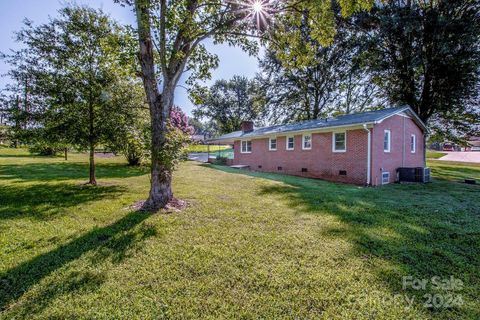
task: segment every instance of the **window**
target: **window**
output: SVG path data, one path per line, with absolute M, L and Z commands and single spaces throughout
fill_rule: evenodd
M 269 150 L 272 151 L 276 151 L 277 149 L 277 139 L 275 138 L 270 138 L 269 141 Z
M 291 137 L 287 137 L 286 142 L 286 149 L 289 150 L 294 150 L 294 138 L 292 135 Z
M 251 153 L 252 149 L 252 145 L 251 141 L 249 141 L 243 140 L 245 141 L 241 141 L 241 153 Z
M 385 130 L 384 133 L 384 152 L 390 152 L 391 148 L 391 131 L 389 130 Z
M 411 153 L 415 153 L 416 151 L 416 137 L 413 133 L 411 136 L 411 140 L 410 145 Z
M 390 181 L 390 173 L 388 172 L 382 172 L 382 185 L 384 184 L 388 184 Z
M 346 132 L 343 132 L 339 133 L 333 133 L 332 150 L 334 152 L 346 152 Z
M 310 135 L 303 135 L 302 144 L 302 149 L 305 150 L 310 150 L 312 147 L 312 136 Z

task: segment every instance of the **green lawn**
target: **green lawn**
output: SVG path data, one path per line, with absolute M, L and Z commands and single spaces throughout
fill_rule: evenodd
M 190 206 L 182 213 L 148 214 L 131 211 L 128 206 L 148 195 L 148 168 L 127 168 L 122 158 L 98 159 L 98 187 L 84 186 L 87 176 L 87 156 L 72 153 L 68 162 L 58 158 L 32 157 L 25 153 L 0 148 L 0 319 L 93 319 L 225 318 L 424 319 L 480 319 L 480 211 L 478 203 L 480 186 L 459 183 L 465 176 L 480 179 L 480 167 L 431 161 L 435 182 L 425 185 L 391 185 L 379 188 L 365 188 L 273 174 L 253 173 L 191 162 L 182 163 L 174 179 L 175 196 L 189 201 Z M 463 281 L 463 288 L 456 291 L 402 289 L 402 276 L 429 280 L 433 276 L 448 277 L 452 276 Z M 444 308 L 424 308 L 425 294 L 439 294 L 447 300 L 450 293 L 462 298 L 463 304 Z M 398 295 L 413 297 L 414 301 L 409 307 Z
M 448 153 L 442 152 L 431 150 L 427 150 L 427 151 L 426 155 L 427 159 L 438 159 L 446 155 Z
M 207 145 L 189 145 L 188 148 L 187 152 L 202 152 L 204 153 L 210 151 L 210 156 L 213 157 L 218 156 L 227 158 L 232 159 L 234 155 L 232 146 L 226 145 L 210 145 L 209 149 Z
M 208 152 L 208 147 L 207 145 L 193 144 L 188 146 L 188 152 Z M 228 149 L 232 148 L 231 147 L 227 145 L 210 145 L 210 152 L 214 152 L 223 150 Z

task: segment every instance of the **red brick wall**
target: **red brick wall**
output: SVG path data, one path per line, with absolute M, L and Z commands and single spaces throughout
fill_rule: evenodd
M 382 123 L 375 125 L 372 131 L 372 185 L 381 185 L 382 170 L 390 172 L 390 184 L 396 180 L 396 169 L 399 167 L 419 167 L 424 166 L 424 145 L 423 134 L 421 130 L 412 119 L 398 115 L 385 119 Z M 384 130 L 391 130 L 391 149 L 390 153 L 384 152 L 383 146 Z M 411 134 L 416 134 L 416 149 L 415 153 L 411 153 L 410 148 L 410 140 Z
M 291 151 L 286 149 L 286 136 L 277 136 L 277 151 L 269 151 L 269 139 L 267 138 L 252 140 L 252 153 L 246 154 L 240 152 L 240 141 L 235 141 L 234 146 L 234 164 L 249 165 L 252 170 L 283 173 L 349 183 L 362 184 L 366 184 L 367 148 L 367 134 L 364 129 L 347 131 L 347 151 L 342 153 L 336 153 L 332 152 L 332 132 L 324 133 L 316 133 L 312 134 L 312 150 L 302 150 L 302 135 L 295 135 L 295 148 Z M 338 175 L 340 170 L 346 170 L 348 175 L 344 176 Z M 302 168 L 307 168 L 308 172 L 302 172 Z M 282 170 L 277 169 L 282 166 Z
M 249 165 L 252 170 L 282 173 L 349 183 L 366 184 L 367 146 L 367 132 L 363 129 L 347 130 L 347 151 L 343 153 L 332 153 L 332 132 L 324 133 L 313 133 L 312 138 L 312 150 L 302 150 L 302 135 L 295 135 L 295 150 L 286 150 L 286 136 L 277 136 L 277 151 L 269 151 L 269 138 L 257 139 L 252 140 L 252 153 L 244 154 L 240 152 L 240 141 L 234 141 L 234 157 L 233 164 Z M 424 147 L 423 134 L 421 130 L 412 119 L 397 115 L 385 120 L 371 129 L 372 134 L 371 185 L 382 185 L 382 172 L 390 171 L 390 182 L 394 182 L 396 178 L 396 168 L 401 167 L 417 167 L 424 166 Z M 391 153 L 383 152 L 383 136 L 386 129 L 391 130 Z M 411 134 L 416 134 L 416 153 L 410 153 L 410 140 Z M 346 176 L 339 175 L 340 170 L 348 171 Z M 302 172 L 302 168 L 307 168 L 308 172 Z M 282 170 L 277 169 L 282 166 Z

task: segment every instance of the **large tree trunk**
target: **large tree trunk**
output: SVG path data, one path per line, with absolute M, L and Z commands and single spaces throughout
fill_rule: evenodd
M 166 142 L 167 122 L 168 113 L 164 112 L 164 110 L 170 110 L 173 103 L 173 93 L 174 89 L 167 89 L 170 87 L 166 83 L 163 93 L 160 97 L 159 101 L 151 108 L 152 144 L 151 155 L 151 185 L 149 195 L 149 197 L 145 203 L 144 208 L 150 211 L 155 211 L 166 206 L 173 197 L 173 194 L 171 186 L 172 178 L 172 170 L 164 165 L 160 156 Z
M 173 196 L 173 193 L 171 187 L 172 176 L 172 172 L 164 166 L 159 158 L 152 155 L 151 164 L 151 186 L 148 198 L 144 205 L 144 209 L 151 211 L 155 211 L 166 206 Z
M 155 211 L 166 206 L 173 196 L 171 186 L 172 174 L 171 169 L 166 166 L 162 163 L 161 152 L 166 142 L 167 124 L 170 109 L 173 102 L 173 97 L 175 84 L 171 85 L 174 80 L 164 79 L 164 89 L 162 94 L 159 93 L 155 72 L 155 65 L 153 51 L 153 44 L 151 36 L 150 15 L 149 8 L 150 4 L 150 0 L 135 0 L 135 9 L 137 17 L 139 41 L 139 59 L 141 66 L 142 74 L 142 78 L 150 111 L 152 131 L 151 164 L 151 185 L 148 199 L 144 205 L 144 209 L 150 211 Z

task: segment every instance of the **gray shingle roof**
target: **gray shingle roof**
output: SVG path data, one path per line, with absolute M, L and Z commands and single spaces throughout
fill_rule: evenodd
M 374 123 L 397 113 L 404 111 L 408 111 L 414 113 L 409 107 L 394 107 L 396 108 L 391 108 L 345 115 L 324 119 L 311 120 L 289 124 L 276 125 L 267 127 L 257 128 L 252 131 L 244 133 L 241 131 L 237 131 L 226 134 L 210 140 L 208 141 L 215 142 L 224 141 L 242 138 L 258 137 L 259 136 L 284 133 L 309 130 L 330 128 L 344 126 L 355 125 L 367 123 Z M 420 125 L 424 126 L 419 119 Z

